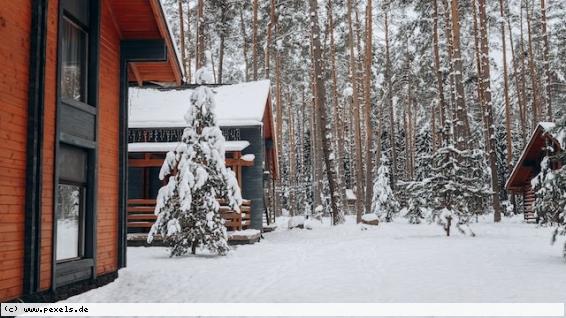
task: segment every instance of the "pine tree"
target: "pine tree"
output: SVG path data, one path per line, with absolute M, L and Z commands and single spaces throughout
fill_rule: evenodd
M 429 213 L 430 191 L 428 191 L 426 179 L 421 181 L 415 181 L 407 183 L 405 188 L 408 196 L 408 201 L 405 216 L 411 224 L 420 224 L 422 220 L 426 218 Z
M 535 198 L 534 209 L 538 219 L 541 224 L 552 225 L 557 224 L 564 227 L 564 218 L 566 211 L 566 155 L 564 151 L 558 152 L 555 145 L 549 142 L 544 149 L 549 155 L 544 158 L 541 163 L 541 171 L 532 181 L 532 186 L 535 191 Z M 566 115 L 552 130 L 548 132 L 561 146 L 565 145 L 566 139 Z M 554 170 L 552 169 L 557 166 L 563 166 L 559 169 Z
M 214 92 L 208 86 L 200 86 L 191 94 L 190 107 L 185 117 L 188 126 L 184 131 L 181 142 L 174 151 L 168 153 L 161 169 L 160 179 L 169 178 L 168 184 L 159 190 L 155 211 L 157 219 L 148 236 L 148 242 L 151 242 L 156 234 L 160 234 L 170 249 L 170 256 L 178 256 L 186 254 L 190 251 L 195 254 L 197 247 L 201 248 L 205 247 L 211 252 L 223 255 L 229 250 L 226 230 L 223 219 L 219 211 L 219 199 L 224 199 L 233 210 L 238 211 L 242 201 L 239 187 L 234 173 L 225 167 L 224 138 L 216 121 L 214 110 Z M 194 77 L 199 85 L 212 82 L 208 66 L 197 71 Z
M 382 155 L 381 162 L 376 175 L 373 186 L 372 211 L 374 213 L 381 219 L 385 220 L 387 222 L 391 222 L 393 218 L 400 210 L 400 206 L 391 188 L 389 161 L 385 155 Z
M 484 180 L 484 169 L 483 152 L 477 149 L 459 150 L 454 145 L 453 132 L 450 124 L 448 121 L 445 130 L 444 145 L 433 154 L 432 161 L 432 176 L 426 180 L 425 185 L 431 192 L 429 205 L 432 209 L 430 217 L 431 221 L 435 221 L 442 226 L 449 237 L 452 223 L 455 222 L 457 229 L 464 234 L 468 233 L 474 235 L 469 226 L 472 217 L 478 212 L 478 208 L 490 193 L 486 188 Z

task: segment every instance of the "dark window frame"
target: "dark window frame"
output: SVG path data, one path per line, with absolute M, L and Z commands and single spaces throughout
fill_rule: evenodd
M 101 0 L 60 0 L 58 11 L 57 69 L 56 88 L 56 120 L 54 174 L 53 222 L 52 243 L 52 283 L 51 290 L 55 291 L 58 287 L 87 279 L 96 279 L 96 228 L 97 210 L 98 138 L 99 68 L 99 60 L 100 42 L 99 44 Z M 57 225 L 56 218 L 58 199 L 57 188 L 59 183 L 66 183 L 64 179 L 60 178 L 59 155 L 61 145 L 67 145 L 79 148 L 86 152 L 86 163 L 87 169 L 84 193 L 83 232 L 83 257 L 59 262 L 56 258 L 57 244 Z M 61 93 L 63 25 L 64 19 L 68 19 L 88 31 L 87 42 L 86 88 L 85 102 L 62 97 Z

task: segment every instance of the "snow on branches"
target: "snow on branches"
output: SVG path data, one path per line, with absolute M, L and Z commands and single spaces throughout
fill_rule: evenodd
M 167 180 L 167 184 L 160 189 L 155 210 L 157 219 L 148 236 L 148 242 L 151 242 L 156 234 L 160 234 L 170 248 L 171 257 L 187 254 L 189 250 L 194 254 L 197 248 L 206 248 L 212 253 L 225 254 L 229 249 L 224 221 L 219 211 L 220 205 L 218 200 L 223 199 L 233 210 L 238 211 L 242 202 L 241 193 L 234 173 L 225 167 L 224 146 L 225 141 L 216 122 L 214 110 L 214 93 L 209 87 L 199 86 L 193 93 L 190 99 L 190 107 L 185 116 L 187 127 L 184 131 L 181 142 L 174 151 L 168 153 L 160 172 L 160 180 Z M 210 80 L 204 67 L 195 74 L 197 83 L 205 84 Z
M 564 151 L 555 153 L 549 144 L 547 148 L 549 154 L 541 161 L 541 171 L 532 181 L 532 186 L 535 191 L 535 197 L 534 210 L 540 223 L 545 225 L 556 226 L 553 233 L 552 242 L 556 242 L 559 235 L 566 236 L 566 154 Z M 548 133 L 563 147 L 566 143 L 566 116 L 564 116 Z M 565 242 L 563 255 L 566 259 L 566 242 Z M 561 167 L 553 170 L 552 168 Z
M 384 155 L 382 155 L 381 162 L 376 175 L 373 186 L 372 211 L 374 213 L 381 219 L 385 220 L 387 222 L 391 222 L 395 214 L 397 214 L 400 208 L 399 204 L 391 188 L 391 178 L 389 168 L 389 159 Z

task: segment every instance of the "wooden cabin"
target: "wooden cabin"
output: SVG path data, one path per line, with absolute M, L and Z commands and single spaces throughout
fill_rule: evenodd
M 108 283 L 116 278 L 118 270 L 126 265 L 126 230 L 125 226 L 127 142 L 127 91 L 130 82 L 141 86 L 148 82 L 180 85 L 183 75 L 160 0 L 23 0 L 1 2 L 0 11 L 0 160 L 0 300 L 53 301 Z
M 544 157 L 548 155 L 552 155 L 563 150 L 555 137 L 549 132 L 555 127 L 554 123 L 542 122 L 537 125 L 530 138 L 519 159 L 515 165 L 507 181 L 505 186 L 507 190 L 523 197 L 523 205 L 524 217 L 526 221 L 536 220 L 537 218 L 534 212 L 534 207 L 535 195 L 531 183 L 532 179 L 539 174 L 541 167 L 541 163 Z M 560 169 L 559 162 L 551 162 L 551 169 Z
M 215 99 L 215 110 L 217 121 L 226 140 L 225 149 L 226 165 L 235 171 L 245 203 L 240 216 L 226 206 L 221 207 L 228 230 L 254 229 L 262 230 L 264 225 L 272 222 L 274 218 L 272 198 L 274 181 L 278 176 L 278 166 L 274 135 L 269 80 L 229 85 L 214 85 Z M 154 207 L 158 191 L 163 184 L 159 177 L 159 172 L 167 152 L 173 150 L 180 140 L 186 125 L 184 117 L 190 106 L 189 101 L 195 85 L 186 85 L 180 88 L 131 88 L 129 99 L 129 129 L 128 133 L 129 169 L 128 197 L 130 209 L 128 227 L 130 233 L 147 233 L 155 220 Z M 142 235 L 131 235 L 133 245 Z

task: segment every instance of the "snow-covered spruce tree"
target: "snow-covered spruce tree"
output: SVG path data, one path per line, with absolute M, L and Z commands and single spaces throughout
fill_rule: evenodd
M 443 146 L 434 153 L 432 159 L 432 174 L 426 181 L 425 187 L 430 191 L 431 219 L 441 225 L 449 236 L 452 223 L 456 223 L 456 227 L 461 233 L 474 235 L 469 226 L 469 222 L 483 202 L 491 195 L 484 181 L 484 169 L 483 152 L 476 149 L 459 150 L 454 145 L 452 130 L 448 122 L 444 138 Z
M 422 220 L 426 218 L 429 210 L 428 206 L 430 201 L 430 192 L 427 187 L 427 180 L 408 182 L 405 187 L 408 198 L 405 216 L 411 224 L 420 224 Z
M 391 222 L 393 218 L 400 210 L 400 206 L 391 188 L 390 181 L 391 181 L 390 177 L 389 162 L 388 158 L 382 154 L 381 163 L 377 171 L 377 174 L 374 180 L 373 189 L 372 208 L 372 212 L 376 214 L 381 219 L 387 222 Z
M 432 138 L 430 126 L 427 122 L 421 129 L 420 129 L 416 136 L 415 144 L 416 148 L 416 158 L 415 177 L 417 181 L 421 181 L 430 175 L 431 158 L 432 150 Z
M 160 179 L 169 178 L 168 184 L 160 189 L 155 210 L 157 219 L 148 236 L 148 242 L 151 242 L 156 234 L 160 234 L 170 249 L 171 256 L 185 255 L 190 251 L 194 255 L 197 248 L 207 248 L 210 252 L 224 255 L 229 249 L 224 221 L 219 211 L 219 199 L 224 199 L 233 210 L 238 211 L 242 200 L 240 190 L 234 173 L 225 167 L 224 146 L 225 141 L 217 124 L 214 111 L 214 94 L 210 87 L 200 86 L 191 94 L 190 107 L 185 117 L 188 126 L 184 131 L 181 142 L 174 151 L 168 153 L 161 169 Z M 195 73 L 197 84 L 211 83 L 207 68 L 202 68 Z
M 541 171 L 532 181 L 532 186 L 535 191 L 535 199 L 534 208 L 540 223 L 547 225 L 556 225 L 551 242 L 556 242 L 559 235 L 566 236 L 566 151 L 556 152 L 552 145 L 547 145 L 547 150 L 554 155 L 546 156 L 541 163 Z M 566 115 L 558 122 L 556 126 L 549 132 L 563 149 L 566 144 Z M 562 167 L 558 169 L 552 170 L 552 165 Z M 566 243 L 565 241 L 564 252 L 564 256 L 566 259 Z

